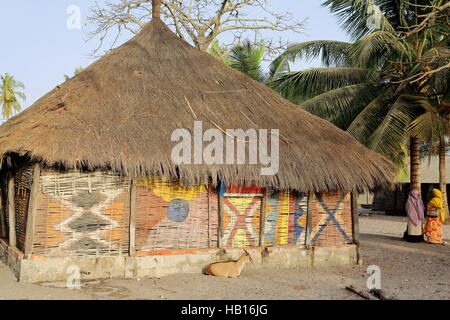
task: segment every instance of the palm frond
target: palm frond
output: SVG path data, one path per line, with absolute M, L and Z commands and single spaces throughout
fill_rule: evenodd
M 276 80 L 276 79 L 285 75 L 291 72 L 290 67 L 289 61 L 283 56 L 282 55 L 278 57 L 273 61 L 272 61 L 269 67 L 269 72 L 267 77 L 267 81 L 270 82 Z
M 360 39 L 374 31 L 374 27 L 379 27 L 379 29 L 383 31 L 394 32 L 395 28 L 389 19 L 389 16 L 386 14 L 388 9 L 387 5 L 391 5 L 392 0 L 391 1 L 383 0 L 327 0 L 323 2 L 322 6 L 329 7 L 331 12 L 337 15 L 339 21 L 352 38 L 354 40 Z M 371 19 L 378 19 L 379 25 L 370 25 Z
M 296 59 L 303 59 L 307 61 L 320 57 L 322 64 L 326 67 L 334 66 L 333 67 L 347 66 L 351 65 L 349 53 L 350 43 L 338 41 L 326 40 L 315 40 L 317 41 L 312 41 L 300 43 L 288 47 L 282 55 L 287 57 L 290 60 L 295 62 Z
M 345 131 L 349 125 L 357 115 L 361 112 L 363 108 L 379 95 L 383 89 L 383 86 L 377 85 L 370 83 L 363 83 L 344 87 L 329 91 L 308 100 L 300 104 L 304 109 L 313 114 L 329 121 Z
M 400 57 L 406 57 L 409 61 L 413 60 L 413 56 L 411 48 L 409 48 L 408 44 L 399 40 L 393 33 L 384 31 L 377 31 L 370 34 L 353 44 L 350 49 L 352 59 L 357 66 L 364 67 L 376 67 L 382 65 L 395 56 Z
M 26 101 L 26 95 L 24 93 L 16 91 L 15 94 L 17 96 L 24 101 Z
M 264 73 L 262 69 L 261 63 L 265 52 L 265 47 L 261 45 L 262 46 L 253 45 L 250 41 L 246 40 L 242 45 L 237 45 L 232 48 L 229 56 L 230 60 L 230 66 L 235 69 L 240 71 L 248 75 L 257 81 L 261 82 L 265 81 Z
M 445 106 L 443 105 L 433 104 L 428 102 L 423 104 L 424 113 L 418 117 L 408 126 L 407 131 L 408 135 L 418 137 L 423 141 L 428 144 L 432 145 L 438 143 L 441 137 L 450 135 L 450 111 L 445 110 Z
M 368 147 L 385 155 L 394 154 L 398 151 L 398 145 L 404 142 L 407 127 L 423 112 L 424 105 L 428 103 L 427 98 L 419 95 L 409 95 L 405 94 L 398 97 L 380 124 L 368 139 Z
M 367 83 L 371 79 L 371 74 L 370 70 L 359 68 L 342 67 L 340 68 L 314 68 L 301 71 L 293 72 L 277 79 L 270 84 L 270 86 L 279 92 L 284 97 L 296 103 L 299 103 L 328 91 L 347 86 L 356 84 Z
M 366 145 L 370 137 L 373 133 L 379 126 L 382 122 L 384 118 L 388 113 L 390 108 L 389 102 L 390 98 L 390 93 L 383 92 L 369 103 L 353 120 L 349 126 L 346 131 L 351 135 L 362 143 Z
M 400 143 L 402 144 L 399 144 L 395 153 L 390 155 L 389 154 L 389 158 L 394 165 L 397 169 L 397 181 L 402 181 L 406 180 L 409 174 L 408 165 L 408 149 L 404 143 Z

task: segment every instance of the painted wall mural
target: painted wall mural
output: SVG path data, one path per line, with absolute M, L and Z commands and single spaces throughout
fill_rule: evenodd
M 277 192 L 270 195 L 268 199 L 265 223 L 265 232 L 264 239 L 266 247 L 277 245 L 305 245 L 306 236 L 307 200 L 307 194 L 288 191 L 283 192 Z
M 137 184 L 136 217 L 136 243 L 137 251 L 149 251 L 173 249 L 189 249 L 194 248 L 201 249 L 213 247 L 217 247 L 217 227 L 218 223 L 217 202 L 217 195 L 212 194 L 206 186 L 183 187 L 174 179 L 154 177 L 138 179 Z
M 315 193 L 314 197 L 312 213 L 313 213 L 312 222 L 313 227 L 311 233 L 312 245 L 324 247 L 327 246 L 337 246 L 352 243 L 352 226 L 351 203 L 351 193 L 337 193 Z
M 247 196 L 243 193 L 242 196 L 225 196 L 223 200 L 224 204 L 223 231 L 223 247 L 235 247 L 240 248 L 251 247 L 255 247 L 259 246 L 260 222 L 262 197 L 254 196 Z
M 63 256 L 74 255 L 129 255 L 130 180 L 109 172 L 82 173 L 75 171 L 63 172 L 45 169 L 41 172 L 39 205 L 37 211 L 33 255 Z M 218 191 L 206 186 L 183 187 L 174 179 L 152 177 L 137 179 L 136 202 L 136 251 L 141 253 L 170 250 L 218 248 Z M 305 245 L 307 212 L 307 194 L 289 191 L 272 193 L 268 196 L 265 223 L 264 244 L 268 247 L 272 246 L 295 245 L 300 246 Z M 262 195 L 258 193 L 249 194 L 230 188 L 235 193 L 224 193 L 223 233 L 222 246 L 228 248 L 260 247 L 260 223 L 262 207 Z M 316 193 L 313 198 L 311 239 L 313 246 L 337 246 L 352 243 L 352 226 L 350 193 Z
M 41 174 L 40 183 L 41 191 L 36 218 L 36 232 L 33 247 L 33 254 L 57 256 L 68 255 L 103 255 L 107 256 L 122 255 L 128 255 L 129 249 L 129 207 L 130 199 L 129 195 L 130 181 L 115 174 L 105 172 L 83 173 L 76 171 L 62 172 L 50 170 L 44 170 Z

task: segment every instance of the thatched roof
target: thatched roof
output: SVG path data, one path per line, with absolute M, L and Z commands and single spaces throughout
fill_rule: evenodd
M 312 115 L 277 95 L 273 90 L 230 68 L 215 58 L 193 47 L 176 36 L 158 19 L 154 19 L 137 36 L 94 63 L 81 73 L 54 89 L 24 111 L 0 126 L 0 157 L 16 154 L 40 161 L 47 165 L 56 165 L 71 168 L 106 168 L 120 171 L 127 175 L 152 175 L 179 176 L 183 184 L 205 183 L 211 179 L 214 184 L 223 179 L 229 184 L 252 185 L 288 189 L 321 191 L 334 190 L 362 190 L 389 183 L 394 177 L 394 168 L 385 158 L 367 149 L 350 136 L 326 121 Z M 261 176 L 259 165 L 188 165 L 176 166 L 171 160 L 171 151 L 175 144 L 170 140 L 173 130 L 180 128 L 193 129 L 194 120 L 203 120 L 203 131 L 209 128 L 236 129 L 280 129 L 280 170 L 276 176 Z

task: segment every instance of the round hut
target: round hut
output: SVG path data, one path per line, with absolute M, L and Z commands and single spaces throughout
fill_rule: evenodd
M 383 157 L 367 149 L 354 139 L 328 122 L 312 115 L 281 97 L 275 92 L 180 39 L 160 20 L 156 10 L 153 20 L 135 37 L 97 61 L 75 77 L 58 86 L 24 111 L 0 126 L 1 190 L 0 221 L 1 225 L 0 256 L 20 280 L 32 282 L 65 280 L 72 267 L 77 265 L 84 279 L 149 277 L 181 272 L 200 272 L 208 263 L 238 256 L 245 247 L 253 256 L 253 267 L 311 265 L 330 263 L 354 263 L 357 259 L 357 222 L 355 193 L 389 184 L 394 178 L 394 167 Z M 203 156 L 212 137 L 237 146 L 222 152 L 217 147 L 211 160 Z M 260 133 L 257 158 L 252 136 Z M 175 156 L 181 144 L 184 162 Z M 182 134 L 192 137 L 191 141 L 180 143 Z

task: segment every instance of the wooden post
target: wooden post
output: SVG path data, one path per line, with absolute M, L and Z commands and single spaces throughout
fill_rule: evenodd
M 9 246 L 15 248 L 16 246 L 16 234 L 15 211 L 14 194 L 15 196 L 14 177 L 12 173 L 11 172 L 8 176 L 8 206 L 9 228 Z
M 210 200 L 211 193 L 212 191 L 211 186 L 212 185 L 208 184 L 208 195 L 207 200 L 208 206 L 207 204 L 208 212 L 208 248 L 211 248 L 211 224 L 210 209 L 211 211 Z
M 136 240 L 136 180 L 132 178 L 131 182 L 130 193 L 130 209 L 129 230 L 129 255 L 131 256 L 135 256 L 136 252 L 136 248 L 135 244 Z
M 1 233 L 0 238 L 4 239 L 7 237 L 6 220 L 6 209 L 3 204 L 3 179 L 1 179 L 0 184 L 0 215 Z
M 358 208 L 358 204 L 357 200 L 358 196 L 357 192 L 352 192 L 351 195 L 351 199 L 352 221 L 352 234 L 353 242 L 356 246 L 357 262 L 358 264 L 362 264 L 362 260 L 360 255 L 359 248 L 360 243 L 359 240 L 359 221 Z
M 393 207 L 393 214 L 396 215 L 397 215 L 397 186 L 395 186 L 394 196 Z
M 34 239 L 35 223 L 36 211 L 39 205 L 39 200 L 40 178 L 41 169 L 39 163 L 35 163 L 33 167 L 33 178 L 31 188 L 29 201 L 28 206 L 27 218 L 26 229 L 26 236 L 24 253 L 26 258 L 30 258 L 31 257 Z
M 259 244 L 262 249 L 266 248 L 265 247 L 264 235 L 265 233 L 265 225 L 267 210 L 267 206 L 268 196 L 267 189 L 265 189 L 264 194 L 262 198 L 261 208 L 260 225 L 260 239 Z
M 313 199 L 314 193 L 312 192 L 308 192 L 307 209 L 307 217 L 306 236 L 306 247 L 307 249 L 311 249 L 312 241 L 311 237 L 312 227 L 312 215 Z
M 224 209 L 224 205 L 223 196 L 219 194 L 218 201 L 218 209 L 219 213 L 218 222 L 218 229 L 219 227 L 218 234 L 218 246 L 219 248 L 223 248 L 223 223 Z

